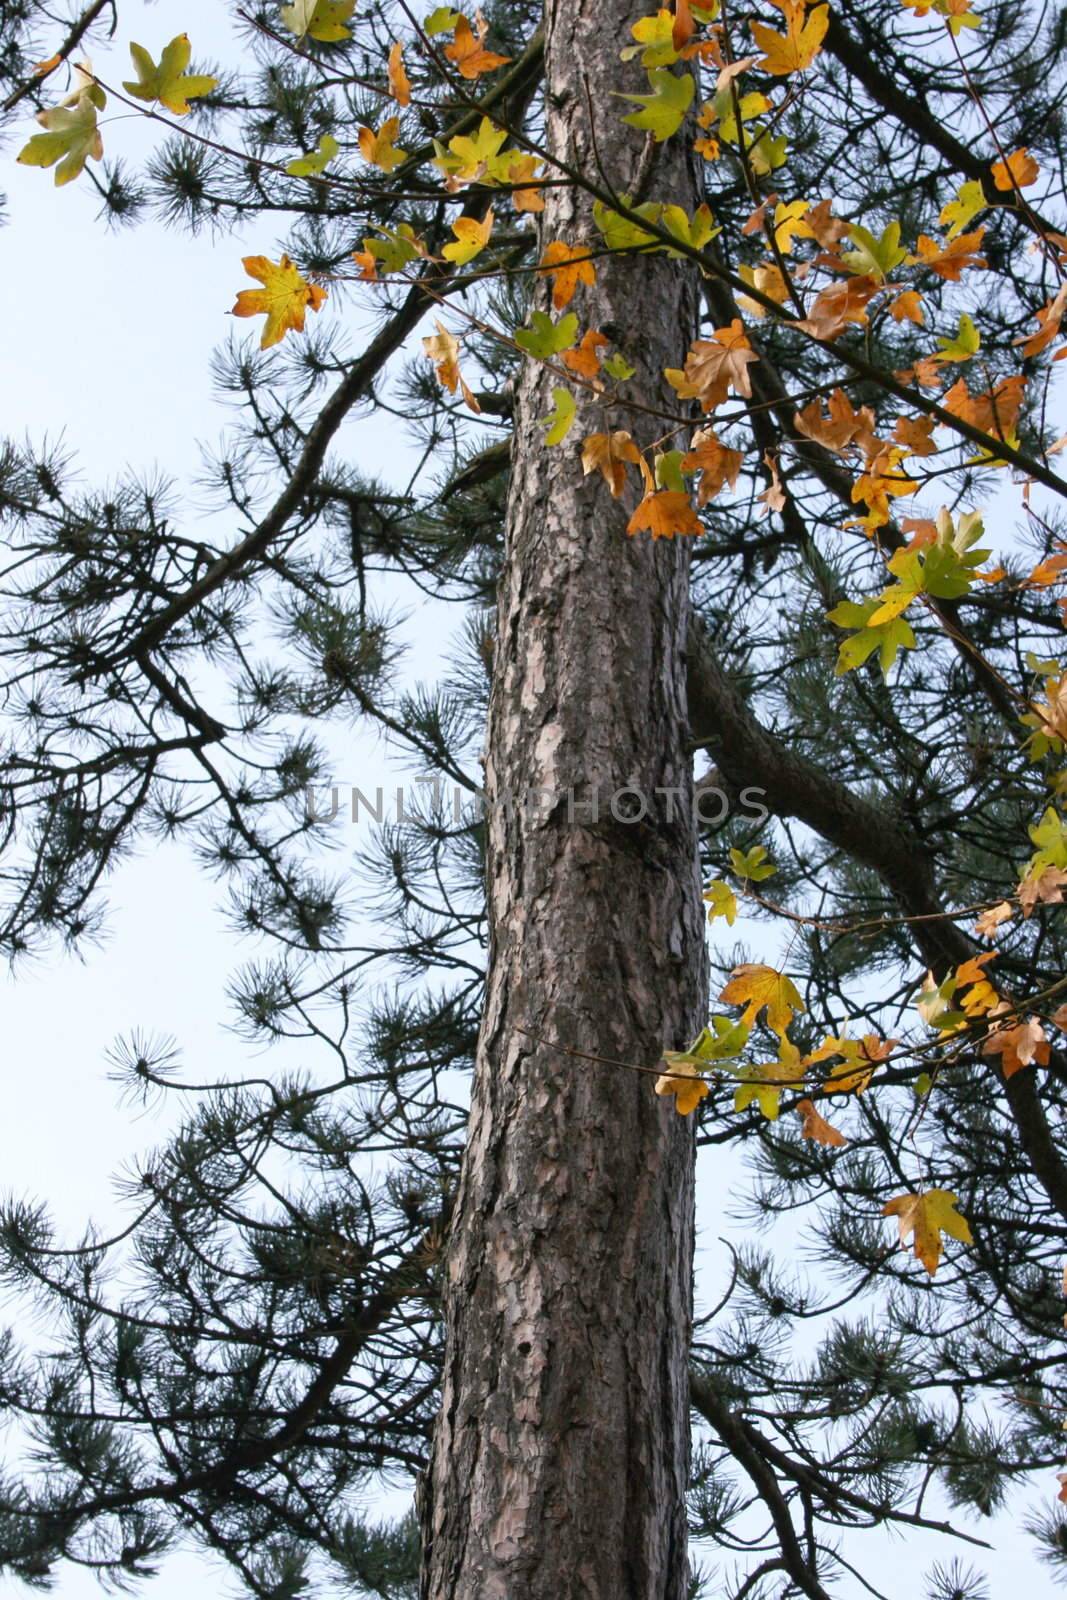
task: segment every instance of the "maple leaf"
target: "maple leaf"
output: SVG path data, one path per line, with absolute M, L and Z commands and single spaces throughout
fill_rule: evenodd
M 286 27 L 298 38 L 309 37 L 319 42 L 334 43 L 351 37 L 351 31 L 346 25 L 355 10 L 355 0 L 296 0 L 293 4 L 281 6 L 281 17 Z
M 466 79 L 474 79 L 509 62 L 512 58 L 487 50 L 484 46 L 484 40 L 488 31 L 488 24 L 479 10 L 476 14 L 476 32 L 472 29 L 468 20 L 461 15 L 457 18 L 453 43 L 445 47 L 444 53 L 447 58 L 454 62 L 461 76 Z
M 931 436 L 937 424 L 935 418 L 927 417 L 910 417 L 902 416 L 897 418 L 894 429 L 894 439 L 905 448 L 910 455 L 925 456 L 936 453 L 936 447 L 932 440 Z
M 915 1255 L 931 1276 L 935 1274 L 942 1255 L 942 1235 L 947 1235 L 965 1244 L 974 1243 L 967 1220 L 957 1211 L 957 1197 L 951 1192 L 941 1189 L 933 1189 L 923 1193 L 902 1195 L 888 1201 L 883 1208 L 882 1216 L 897 1216 L 900 1240 L 904 1246 L 912 1236 Z
M 623 117 L 622 121 L 636 128 L 651 132 L 656 143 L 663 142 L 677 132 L 692 102 L 695 91 L 695 80 L 687 70 L 676 76 L 665 68 L 653 68 L 648 74 L 652 94 L 646 95 L 627 94 L 619 97 L 637 102 L 642 109 Z
M 764 452 L 763 463 L 767 470 L 770 482 L 757 498 L 764 508 L 760 516 L 764 516 L 771 512 L 783 512 L 787 503 L 787 497 L 779 475 L 778 462 L 777 457 L 768 452 Z
M 440 320 L 435 318 L 436 334 L 422 339 L 424 353 L 434 362 L 437 378 L 450 393 L 461 392 L 468 407 L 477 414 L 481 411 L 480 405 L 462 376 L 459 364 L 459 342 L 447 329 Z
M 823 199 L 805 213 L 803 220 L 813 236 L 825 251 L 834 251 L 839 243 L 848 233 L 849 225 L 846 221 L 833 215 L 830 199 Z
M 289 175 L 297 177 L 308 177 L 320 175 L 329 163 L 337 154 L 340 148 L 337 139 L 327 133 L 322 137 L 316 150 L 288 162 L 285 170 Z
M 789 296 L 789 287 L 781 270 L 776 263 L 767 261 L 754 266 L 739 264 L 738 275 L 762 295 L 773 300 L 780 305 L 785 303 Z M 768 314 L 764 305 L 750 296 L 738 294 L 737 301 L 739 306 L 761 320 Z
M 1000 1055 L 1004 1079 L 1009 1079 L 1018 1071 L 1031 1064 L 1046 1065 L 1050 1057 L 1050 1047 L 1043 1028 L 1037 1019 L 1031 1018 L 1000 1028 L 983 1043 L 981 1053 L 986 1056 Z
M 958 191 L 956 199 L 946 204 L 939 214 L 939 222 L 944 226 L 948 224 L 947 238 L 951 241 L 957 237 L 971 220 L 988 206 L 982 185 L 979 181 L 973 180 L 964 183 Z
M 711 1092 L 707 1081 L 699 1075 L 697 1067 L 692 1061 L 678 1057 L 670 1073 L 658 1076 L 655 1086 L 655 1094 L 663 1096 L 673 1095 L 675 1099 L 675 1110 L 680 1115 L 687 1115 L 696 1109 L 702 1099 Z
M 996 937 L 996 929 L 1003 923 L 1011 919 L 1013 915 L 1013 909 L 1009 901 L 1001 901 L 981 914 L 975 925 L 975 933 L 981 937 L 992 939 Z
M 795 1013 L 805 1011 L 805 1006 L 793 982 L 787 975 L 767 965 L 744 963 L 733 969 L 730 979 L 719 998 L 728 1003 L 745 1006 L 742 1022 L 752 1026 L 761 1011 L 766 1011 L 766 1020 L 769 1027 L 780 1035 L 785 1032 Z
M 895 298 L 890 306 L 890 314 L 897 323 L 907 320 L 921 326 L 925 320 L 920 296 L 916 290 L 903 290 Z
M 694 435 L 690 449 L 682 459 L 682 469 L 688 472 L 700 471 L 697 498 L 698 507 L 702 507 L 717 496 L 725 485 L 733 488 L 743 462 L 743 452 L 729 448 L 721 443 L 712 428 L 702 428 Z
M 978 395 L 971 395 L 962 377 L 944 395 L 941 402 L 944 409 L 987 434 L 1000 439 L 1012 440 L 1021 409 L 1026 380 L 1024 375 L 1018 374 L 999 381 L 992 390 Z
M 401 269 L 412 261 L 427 254 L 425 245 L 408 223 L 400 223 L 396 229 L 383 230 L 384 238 L 363 238 L 363 251 L 353 253 L 353 259 L 362 266 L 361 279 L 373 281 L 377 279 L 379 268 L 384 275 Z
M 264 256 L 248 256 L 241 261 L 245 271 L 265 286 L 260 290 L 240 290 L 231 313 L 241 318 L 265 313 L 267 318 L 259 347 L 266 349 L 280 342 L 288 331 L 303 331 L 306 309 L 318 311 L 328 296 L 326 289 L 305 279 L 286 254 L 282 254 L 279 263 L 275 264 Z
M 844 1135 L 821 1116 L 810 1099 L 805 1098 L 798 1102 L 795 1108 L 801 1119 L 801 1138 L 810 1139 L 824 1146 L 843 1146 L 848 1142 Z
M 561 353 L 561 361 L 569 369 L 585 379 L 594 380 L 598 374 L 602 357 L 599 352 L 610 344 L 610 340 L 597 330 L 591 329 L 586 331 L 578 347 Z
M 473 217 L 461 216 L 452 223 L 452 230 L 456 237 L 454 242 L 445 245 L 442 250 L 442 256 L 457 266 L 463 266 L 479 255 L 488 243 L 494 222 L 494 213 L 490 208 L 482 220 Z
M 532 155 L 518 153 L 509 160 L 504 179 L 512 185 L 522 185 L 525 180 L 533 177 L 543 164 L 540 159 Z M 533 185 L 513 188 L 510 196 L 512 204 L 517 212 L 539 213 L 545 210 L 545 202 L 539 185 Z
M 934 359 L 941 362 L 952 363 L 970 360 L 980 349 L 980 336 L 972 319 L 965 313 L 960 314 L 957 334 L 949 338 L 939 337 L 938 342 L 940 349 Z
M 515 342 L 529 354 L 538 359 L 546 360 L 573 346 L 578 326 L 578 317 L 573 313 L 568 313 L 556 323 L 545 313 L 535 310 L 531 314 L 532 327 L 516 330 Z
M 364 160 L 389 174 L 406 158 L 407 152 L 396 146 L 394 142 L 400 130 L 400 121 L 398 117 L 391 117 L 384 120 L 377 131 L 367 126 L 360 126 L 358 136 L 359 148 Z
M 827 414 L 823 416 L 821 402 L 817 398 L 795 413 L 794 422 L 799 431 L 832 452 L 843 455 L 850 444 L 857 443 L 865 450 L 874 443 L 875 416 L 869 406 L 856 410 L 843 390 L 837 387 L 827 399 Z
M 387 64 L 387 79 L 390 95 L 403 107 L 409 106 L 411 98 L 411 84 L 407 74 L 403 59 L 403 44 L 399 41 L 392 43 Z
M 708 921 L 713 922 L 719 917 L 725 917 L 728 926 L 734 925 L 738 912 L 738 905 L 735 893 L 725 881 L 716 880 L 709 884 L 702 897 L 708 904 Z
M 552 413 L 541 421 L 547 429 L 545 442 L 549 447 L 560 443 L 569 431 L 575 419 L 576 411 L 576 401 L 570 391 L 562 387 L 554 387 L 552 393 L 554 404 Z
M 218 85 L 214 76 L 185 74 L 192 53 L 188 35 L 182 32 L 165 46 L 158 65 L 141 45 L 130 42 L 130 54 L 138 76 L 136 82 L 124 81 L 123 88 L 136 98 L 150 102 L 157 101 L 179 117 L 189 112 L 189 100 L 206 96 Z
M 985 258 L 978 254 L 986 229 L 982 226 L 970 233 L 963 233 L 943 243 L 924 234 L 917 239 L 916 254 L 907 258 L 910 264 L 923 266 L 947 281 L 959 281 L 963 271 L 970 268 L 986 268 L 988 264 Z
M 448 142 L 447 151 L 435 140 L 436 155 L 434 164 L 449 177 L 469 181 L 481 177 L 494 157 L 499 153 L 507 137 L 506 130 L 496 127 L 488 117 L 483 116 L 475 135 L 457 135 Z
M 859 276 L 842 283 L 834 284 L 822 290 L 808 309 L 806 317 L 792 324 L 823 341 L 832 341 L 850 324 L 866 324 L 868 317 L 865 309 L 869 301 L 882 288 L 877 280 L 868 276 Z
M 647 493 L 629 519 L 626 531 L 631 535 L 646 530 L 651 532 L 653 538 L 673 538 L 675 534 L 702 535 L 704 529 L 691 505 L 688 495 L 684 491 L 660 490 Z
M 572 300 L 578 284 L 594 285 L 596 280 L 595 270 L 587 249 L 582 247 L 575 249 L 563 241 L 555 240 L 547 244 L 537 271 L 551 277 L 553 281 L 552 304 L 554 309 L 563 310 Z
M 710 340 L 697 340 L 690 347 L 683 370 L 666 369 L 666 376 L 681 398 L 698 398 L 705 412 L 711 411 L 726 398 L 731 387 L 745 398 L 751 398 L 751 384 L 747 367 L 758 358 L 748 341 L 741 320 L 735 319 L 728 328 L 716 329 Z
M 797 1048 L 784 1034 L 779 1033 L 779 1054 L 775 1061 L 742 1068 L 739 1075 L 742 1080 L 735 1092 L 734 1109 L 739 1112 L 755 1101 L 764 1117 L 772 1122 L 779 1116 L 781 1089 L 802 1079 L 804 1075 L 804 1063 Z
M 991 169 L 995 187 L 1002 192 L 1008 192 L 1030 186 L 1037 181 L 1041 169 L 1026 147 L 1013 151 L 1006 159 L 996 162 Z
M 1067 309 L 1067 282 L 1061 286 L 1056 295 L 1045 304 L 1036 314 L 1038 329 L 1036 333 L 1021 336 L 1013 340 L 1013 344 L 1022 347 L 1021 352 L 1024 357 L 1031 357 L 1043 351 L 1059 333 L 1064 314 Z
M 889 223 L 877 240 L 870 231 L 860 225 L 850 225 L 848 234 L 855 248 L 842 253 L 841 259 L 850 272 L 858 276 L 874 278 L 878 283 L 884 283 L 893 269 L 906 259 L 907 251 L 899 244 L 901 229 L 900 222 L 894 221 Z
M 1039 903 L 1064 903 L 1063 889 L 1067 882 L 1067 872 L 1058 867 L 1049 865 L 1027 875 L 1019 885 L 1018 899 L 1025 918 L 1029 918 Z
M 97 123 L 97 106 L 87 92 L 83 93 L 73 106 L 62 105 L 37 112 L 37 121 L 47 131 L 33 136 L 17 155 L 18 162 L 29 166 L 50 167 L 57 163 L 54 181 L 58 187 L 70 182 L 80 174 L 89 158 L 100 162 L 103 156 L 103 142 Z
M 588 436 L 583 442 L 581 457 L 584 476 L 598 470 L 611 490 L 613 498 L 617 498 L 622 494 L 626 480 L 626 464 L 644 465 L 639 449 L 629 433 L 623 429 L 610 433 L 599 433 Z
M 883 676 L 887 678 L 900 650 L 916 648 L 915 634 L 904 616 L 899 615 L 881 624 L 872 624 L 871 619 L 884 603 L 878 598 L 872 598 L 860 603 L 846 600 L 839 603 L 826 617 L 838 627 L 857 630 L 841 644 L 835 669 L 836 676 L 859 668 L 877 649 Z
M 786 76 L 809 67 L 821 50 L 822 42 L 829 24 L 829 7 L 819 4 L 806 18 L 806 0 L 773 0 L 785 17 L 786 31 L 783 35 L 763 23 L 753 21 L 750 25 L 756 44 L 765 53 L 758 63 L 760 68 L 772 76 Z
M 806 1065 L 815 1065 L 838 1057 L 836 1064 L 832 1066 L 823 1086 L 825 1093 L 863 1093 L 870 1083 L 876 1065 L 889 1056 L 898 1043 L 896 1039 L 880 1040 L 876 1035 L 868 1034 L 857 1040 L 845 1036 L 837 1037 L 827 1035 L 820 1047 L 806 1058 Z

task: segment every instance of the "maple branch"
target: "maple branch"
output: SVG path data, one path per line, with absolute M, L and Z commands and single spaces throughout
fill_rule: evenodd
M 67 60 L 91 26 L 105 9 L 110 5 L 113 18 L 111 30 L 113 34 L 117 21 L 115 0 L 93 0 L 72 26 L 68 34 L 53 58 L 54 64 L 47 73 L 36 72 L 15 89 L 0 105 L 0 112 L 9 112 L 39 84 L 43 83 L 60 64 Z
M 769 809 L 777 815 L 795 818 L 815 830 L 824 840 L 875 871 L 905 910 L 919 919 L 914 923 L 914 941 L 933 970 L 941 974 L 974 956 L 975 945 L 949 917 L 940 903 L 933 863 L 919 840 L 904 824 L 786 746 L 760 722 L 722 670 L 703 624 L 691 617 L 687 650 L 690 725 L 693 737 L 707 748 L 730 783 L 738 787 L 753 783 L 763 788 Z M 1004 1080 L 1004 1093 L 1035 1175 L 1058 1212 L 1067 1220 L 1067 1165 L 1058 1149 L 1037 1090 L 1035 1073 L 1019 1070 Z M 1062 1076 L 1067 1068 L 1057 1051 L 1049 1063 Z

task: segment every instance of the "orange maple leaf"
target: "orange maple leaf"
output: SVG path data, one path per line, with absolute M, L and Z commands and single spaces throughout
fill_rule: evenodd
M 883 287 L 872 276 L 860 275 L 822 290 L 809 308 L 805 318 L 793 324 L 822 341 L 832 341 L 850 324 L 865 324 L 868 320 L 866 310 L 867 302 Z
M 941 403 L 946 410 L 984 432 L 1002 440 L 1013 433 L 1020 413 L 1026 381 L 1025 376 L 1020 374 L 999 381 L 993 390 L 972 396 L 961 377 L 944 396 Z
M 514 185 L 523 185 L 512 189 L 510 199 L 517 212 L 537 213 L 545 211 L 545 203 L 539 184 L 524 185 L 524 181 L 533 177 L 542 165 L 541 160 L 533 155 L 525 154 L 517 154 L 508 167 L 508 181 Z
M 683 458 L 681 465 L 684 471 L 700 471 L 697 499 L 698 508 L 717 496 L 725 484 L 733 488 L 743 462 L 743 452 L 724 446 L 711 428 L 702 428 L 694 435 L 690 450 Z
M 811 1139 L 820 1144 L 827 1146 L 843 1146 L 848 1142 L 844 1135 L 821 1116 L 810 1099 L 805 1098 L 797 1103 L 796 1109 L 802 1120 L 801 1135 L 802 1139 Z
M 937 424 L 935 418 L 927 417 L 902 417 L 897 418 L 894 429 L 894 440 L 904 446 L 911 455 L 924 456 L 936 453 L 936 446 L 933 442 L 931 436 Z
M 979 917 L 975 925 L 975 931 L 980 937 L 992 939 L 996 937 L 996 929 L 1004 922 L 1010 920 L 1013 914 L 1013 909 L 1009 901 L 1001 901 L 996 905 L 984 911 Z
M 1060 332 L 1061 323 L 1067 306 L 1067 282 L 1060 287 L 1055 297 L 1051 299 L 1036 314 L 1038 331 L 1030 335 L 1024 335 L 1013 340 L 1013 344 L 1021 347 L 1021 352 L 1024 357 L 1034 356 L 1044 350 Z M 1062 358 L 1062 351 L 1056 359 Z
M 266 349 L 280 342 L 288 331 L 303 331 L 306 309 L 318 311 L 328 296 L 326 289 L 306 280 L 285 253 L 276 265 L 264 256 L 249 256 L 242 259 L 245 271 L 265 286 L 260 290 L 240 290 L 231 313 L 242 318 L 265 313 L 267 319 L 261 339 L 261 348 Z
M 728 328 L 715 329 L 711 339 L 695 341 L 688 352 L 684 369 L 666 369 L 666 376 L 681 398 L 698 398 L 704 412 L 709 412 L 726 399 L 731 386 L 739 396 L 751 398 L 751 386 L 747 366 L 759 358 L 752 349 L 740 320 L 735 318 Z
M 411 99 L 411 86 L 403 61 L 403 46 L 398 40 L 392 46 L 389 53 L 387 70 L 389 90 L 392 97 L 403 107 L 407 106 Z
M 1036 181 L 1040 173 L 1040 167 L 1027 148 L 1024 147 L 1016 150 L 1003 160 L 999 161 L 992 166 L 992 175 L 995 187 L 1002 192 L 1008 192 L 1030 186 Z
M 1031 1017 L 1022 1022 L 1007 1025 L 993 1033 L 982 1045 L 982 1054 L 987 1057 L 999 1054 L 1005 1079 L 1011 1078 L 1018 1071 L 1031 1064 L 1046 1065 L 1050 1056 L 1050 1047 L 1040 1022 Z
M 654 538 L 673 538 L 676 533 L 698 535 L 703 533 L 704 529 L 691 505 L 688 495 L 673 489 L 648 492 L 631 515 L 626 532 L 631 535 L 647 529 Z
M 564 241 L 554 240 L 547 245 L 537 271 L 553 278 L 552 305 L 557 310 L 565 309 L 572 299 L 579 282 L 589 285 L 595 284 L 595 268 L 589 257 L 588 249 L 581 247 L 574 249 Z
M 844 390 L 837 388 L 827 398 L 827 415 L 823 415 L 821 401 L 817 398 L 795 413 L 794 421 L 798 431 L 835 453 L 843 455 L 850 444 L 857 443 L 866 451 L 874 442 L 875 417 L 870 407 L 855 410 Z
M 583 442 L 581 454 L 583 473 L 587 475 L 594 471 L 599 471 L 609 485 L 613 498 L 618 498 L 624 490 L 626 479 L 626 463 L 644 466 L 643 459 L 637 445 L 627 431 L 619 430 L 611 433 L 599 433 L 588 436 Z
M 476 34 L 472 29 L 468 20 L 461 15 L 457 21 L 453 43 L 445 47 L 444 53 L 447 58 L 455 63 L 460 75 L 466 79 L 474 79 L 508 62 L 513 58 L 497 54 L 484 48 L 483 42 L 488 31 L 488 24 L 479 10 L 476 14 Z
M 602 357 L 598 352 L 609 345 L 611 341 L 603 334 L 596 330 L 590 329 L 584 335 L 578 347 L 563 351 L 560 357 L 563 364 L 580 376 L 591 380 L 596 378 Z
M 468 407 L 476 413 L 480 413 L 481 407 L 461 374 L 459 363 L 459 343 L 439 319 L 434 319 L 438 334 L 422 338 L 424 353 L 434 362 L 437 378 L 450 393 L 461 392 Z
M 986 268 L 988 264 L 985 258 L 977 254 L 986 230 L 983 225 L 970 233 L 962 233 L 946 244 L 926 235 L 920 235 L 917 242 L 916 255 L 909 258 L 909 263 L 924 266 L 946 280 L 958 282 L 963 271 L 969 268 Z

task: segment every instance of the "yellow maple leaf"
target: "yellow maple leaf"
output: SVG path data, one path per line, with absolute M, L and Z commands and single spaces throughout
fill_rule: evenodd
M 258 280 L 265 286 L 258 290 L 243 290 L 238 293 L 232 314 L 241 317 L 265 314 L 267 318 L 261 338 L 261 348 L 265 349 L 280 342 L 288 331 L 303 331 L 306 309 L 318 311 L 327 297 L 327 289 L 307 281 L 284 253 L 276 265 L 264 256 L 244 257 L 242 263 L 248 275 Z
M 786 33 L 781 35 L 764 23 L 754 22 L 750 26 L 756 45 L 765 52 L 757 65 L 771 76 L 786 76 L 809 67 L 820 52 L 829 23 L 829 9 L 827 5 L 819 5 L 806 17 L 806 0 L 775 0 L 785 17 Z
M 882 1215 L 898 1217 L 900 1242 L 905 1245 L 912 1236 L 915 1255 L 931 1276 L 935 1275 L 942 1253 L 942 1235 L 947 1235 L 969 1245 L 973 1240 L 969 1225 L 956 1209 L 957 1197 L 951 1192 L 941 1189 L 933 1189 L 924 1193 L 899 1195 L 885 1204 Z
M 494 214 L 491 208 L 481 221 L 473 217 L 461 216 L 452 223 L 452 230 L 456 237 L 455 241 L 444 246 L 442 250 L 442 256 L 457 266 L 463 266 L 480 254 L 488 243 L 494 221 Z
M 476 413 L 480 413 L 480 405 L 461 374 L 459 363 L 459 342 L 439 319 L 435 319 L 437 334 L 422 339 L 424 353 L 434 362 L 437 378 L 450 393 L 461 392 L 468 407 Z
M 696 1066 L 692 1062 L 681 1060 L 674 1065 L 671 1072 L 658 1077 L 655 1086 L 655 1093 L 662 1096 L 673 1095 L 675 1099 L 675 1111 L 681 1115 L 687 1115 L 693 1111 L 703 1098 L 710 1093 L 709 1084 L 697 1072 Z
M 806 1009 L 798 991 L 790 978 L 778 970 L 764 964 L 744 963 L 733 969 L 730 980 L 719 997 L 727 1003 L 745 1006 L 743 1021 L 750 1026 L 755 1022 L 760 1012 L 765 1010 L 767 1024 L 780 1035 L 784 1033 L 795 1014 Z
M 742 1080 L 735 1092 L 735 1111 L 742 1111 L 755 1100 L 762 1114 L 767 1120 L 775 1121 L 779 1114 L 781 1089 L 803 1079 L 805 1064 L 798 1049 L 784 1034 L 779 1034 L 779 1055 L 775 1061 L 741 1068 L 739 1074 Z
M 355 0 L 294 0 L 293 4 L 281 6 L 281 17 L 287 28 L 298 38 L 309 37 L 320 42 L 335 43 L 351 37 L 351 31 L 345 24 L 350 20 L 355 9 Z
M 398 116 L 385 119 L 377 131 L 367 126 L 360 126 L 358 136 L 359 148 L 364 160 L 390 174 L 406 157 L 407 152 L 396 146 L 394 142 L 399 132 L 400 122 Z
M 80 174 L 89 158 L 99 162 L 103 156 L 103 142 L 97 123 L 97 105 L 87 91 L 71 106 L 65 104 L 40 111 L 36 119 L 46 132 L 32 136 L 16 157 L 24 165 L 47 167 L 57 163 L 54 179 L 56 186 L 66 185 Z

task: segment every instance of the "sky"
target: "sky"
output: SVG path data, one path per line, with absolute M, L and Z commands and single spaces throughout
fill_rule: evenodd
M 183 512 L 191 522 L 203 514 L 195 485 L 200 449 L 226 425 L 226 412 L 211 392 L 210 355 L 231 333 L 229 310 L 244 278 L 241 254 L 274 252 L 276 241 L 269 219 L 237 238 L 188 237 L 152 223 L 113 233 L 98 220 L 95 194 L 83 180 L 57 191 L 49 174 L 14 164 L 14 137 L 0 153 L 0 188 L 7 193 L 9 222 L 0 233 L 0 259 L 18 289 L 18 314 L 6 316 L 0 359 L 0 434 L 64 440 L 76 454 L 88 482 L 107 481 L 131 465 L 146 474 L 159 467 L 182 485 Z M 137 1029 L 177 1036 L 187 1060 L 220 1076 L 247 1066 L 248 1048 L 227 1031 L 226 983 L 237 960 L 255 954 L 251 946 L 239 950 L 220 910 L 220 889 L 193 870 L 179 846 L 144 852 L 119 869 L 108 888 L 113 910 L 105 942 L 79 959 L 57 955 L 20 969 L 17 981 L 0 977 L 7 1060 L 5 1119 L 0 1124 L 0 1188 L 46 1197 L 61 1227 L 78 1233 L 90 1216 L 105 1224 L 118 1215 L 112 1177 L 161 1136 L 160 1123 L 120 1103 L 103 1055 L 117 1034 Z M 224 9 L 214 0 L 125 1 L 116 47 L 94 51 L 94 65 L 104 78 L 126 74 L 125 46 L 132 37 L 153 51 L 184 29 L 201 55 L 225 54 Z M 1015 1531 L 1026 1497 L 1017 1496 L 1010 1513 L 976 1531 L 997 1541 L 998 1551 L 983 1560 L 996 1598 L 1023 1583 L 1034 1598 L 1053 1593 L 1049 1578 Z M 713 1153 L 701 1174 L 698 1219 L 704 1264 L 699 1293 L 705 1305 L 716 1300 L 722 1217 L 731 1175 Z M 186 1553 L 167 1559 L 162 1575 L 142 1591 L 153 1600 L 184 1600 L 193 1584 L 205 1596 L 233 1594 L 233 1580 L 205 1557 Z M 880 1577 L 891 1594 L 918 1593 L 916 1578 L 942 1551 L 918 1534 L 908 1541 L 886 1539 Z M 378 473 L 387 460 L 400 476 L 406 457 L 394 422 L 359 421 L 346 435 L 347 446 Z M 366 789 L 407 776 L 373 739 L 352 740 L 341 777 Z M 415 649 L 408 670 L 430 674 L 449 648 L 452 620 L 432 614 L 408 628 Z M 124 118 L 104 128 L 109 145 L 137 165 L 157 136 L 148 123 Z M 89 1600 L 101 1593 L 91 1576 L 69 1571 L 57 1586 L 61 1600 Z M 0 1597 L 27 1592 L 11 1579 L 0 1579 Z M 843 1588 L 844 1600 L 859 1600 L 864 1590 Z

